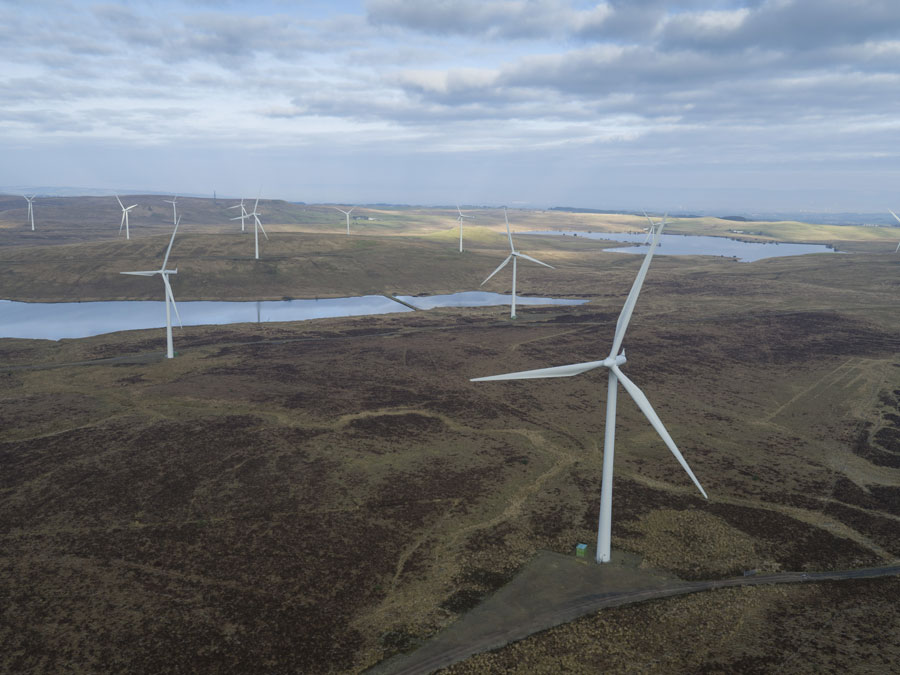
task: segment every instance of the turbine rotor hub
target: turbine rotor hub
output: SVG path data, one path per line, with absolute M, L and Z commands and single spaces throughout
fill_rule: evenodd
M 613 365 L 620 366 L 626 364 L 626 358 L 624 353 L 614 356 L 610 356 L 603 360 L 602 365 L 610 369 Z

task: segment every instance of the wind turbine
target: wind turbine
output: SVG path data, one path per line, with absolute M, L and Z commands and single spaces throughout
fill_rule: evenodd
M 457 205 L 458 214 L 459 214 L 457 219 L 459 223 L 459 252 L 461 253 L 463 250 L 463 223 L 464 219 L 473 219 L 476 217 L 472 216 L 466 215 L 462 213 L 459 206 Z
M 173 196 L 173 200 L 163 200 L 167 203 L 171 203 L 173 207 L 173 224 L 177 224 L 178 220 L 177 217 L 176 209 L 177 195 Z
M 261 229 L 267 241 L 268 237 L 259 219 L 259 215 L 257 209 L 259 197 L 257 197 L 252 213 L 246 214 L 246 218 L 251 216 L 254 218 L 255 250 L 255 258 L 259 260 L 259 251 L 258 234 Z M 238 219 L 236 218 L 232 220 Z
M 332 207 L 345 214 L 346 218 L 347 232 L 348 236 L 350 233 L 350 214 L 356 207 L 351 207 L 349 211 L 345 211 L 337 207 Z
M 895 219 L 899 222 L 900 222 L 900 217 L 897 216 L 893 211 L 889 210 Z M 900 243 L 898 243 L 898 245 L 896 249 L 895 248 L 895 253 L 897 253 L 900 249 Z M 33 221 L 32 223 L 32 230 L 33 228 Z
M 30 197 L 23 195 L 23 197 L 28 201 L 27 219 L 30 220 L 31 230 L 34 231 L 35 229 L 34 225 L 33 208 L 33 201 L 37 195 L 33 195 Z
M 655 232 L 653 240 L 626 300 L 617 322 L 613 344 L 608 356 L 603 360 L 525 371 L 472 379 L 472 381 L 481 381 L 569 377 L 601 367 L 607 368 L 609 372 L 601 488 L 601 501 L 598 528 L 598 539 L 596 557 L 598 563 L 609 562 L 610 556 L 612 488 L 615 430 L 617 384 L 619 380 L 705 498 L 708 497 L 644 394 L 619 368 L 626 362 L 624 351 L 619 352 L 635 305 L 666 219 Z
M 165 288 L 166 322 L 167 356 L 170 359 L 174 357 L 170 303 L 181 325 L 181 320 L 176 306 L 168 277 L 171 274 L 177 274 L 177 268 L 174 270 L 167 270 L 166 266 L 180 220 L 180 217 L 176 222 L 164 259 L 162 266 L 159 270 L 145 271 L 121 272 L 121 274 L 144 276 L 150 276 L 161 275 Z
M 241 220 L 241 231 L 244 232 L 245 231 L 245 227 L 244 223 L 245 219 L 248 215 L 244 206 L 244 200 L 242 197 L 240 203 L 241 204 L 228 207 L 229 211 L 230 209 L 241 208 L 241 214 L 238 218 L 233 218 L 230 220 Z
M 120 227 L 119 234 L 121 234 L 122 228 L 124 226 L 126 233 L 126 239 L 130 239 L 129 226 L 129 220 L 128 215 L 131 210 L 137 206 L 136 204 L 125 208 L 117 194 L 116 198 L 119 204 L 122 209 L 122 219 L 120 223 Z
M 516 289 L 517 267 L 517 259 L 521 257 L 549 268 L 554 269 L 553 267 L 523 253 L 516 251 L 514 247 L 509 226 L 506 208 L 504 206 L 504 214 L 509 243 L 511 252 L 507 258 L 482 282 L 481 287 L 512 260 L 513 262 L 512 285 L 511 318 L 516 319 Z
M 646 237 L 643 243 L 645 245 L 650 243 L 652 237 L 653 237 L 655 225 L 650 217 L 643 210 L 643 214 L 650 224 L 650 228 L 649 229 Z

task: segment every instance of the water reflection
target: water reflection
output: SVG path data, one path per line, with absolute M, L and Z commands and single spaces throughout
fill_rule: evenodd
M 742 262 L 750 262 L 773 257 L 792 256 L 816 253 L 835 253 L 826 245 L 748 242 L 723 237 L 663 234 L 660 238 L 660 247 L 655 255 L 708 255 L 735 258 Z M 528 234 L 552 236 L 576 236 L 580 238 L 596 239 L 636 244 L 643 244 L 646 239 L 646 233 L 567 232 L 553 231 L 537 231 L 524 233 Z M 646 254 L 646 246 L 630 246 L 626 247 L 605 249 L 606 251 L 639 254 Z

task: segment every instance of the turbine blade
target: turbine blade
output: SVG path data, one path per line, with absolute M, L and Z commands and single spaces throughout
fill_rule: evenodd
M 898 243 L 898 245 L 896 249 L 895 248 L 895 252 L 896 254 L 899 250 L 900 252 L 900 243 Z
M 180 326 L 183 330 L 183 324 L 178 311 L 171 288 L 168 278 L 168 274 L 162 274 L 166 291 L 167 301 L 171 303 L 174 310 Z
M 554 269 L 551 265 L 544 263 L 534 258 L 523 253 L 519 252 L 516 255 L 531 261 L 549 268 Z
M 126 208 L 125 210 L 129 211 L 137 206 L 139 204 L 135 204 Z
M 666 221 L 660 223 L 655 233 L 650 247 L 641 266 L 618 319 L 616 329 L 613 346 L 610 352 L 610 357 L 618 354 L 634 308 L 653 255 L 658 244 L 660 235 Z
M 511 235 L 510 228 L 507 215 L 507 211 L 504 206 L 504 215 L 506 223 L 506 227 L 510 246 L 511 252 L 515 253 L 513 242 Z
M 126 272 L 120 272 L 120 274 L 129 275 L 149 276 L 153 276 L 159 273 L 159 271 L 130 271 Z
M 122 207 L 124 210 L 124 207 L 118 195 L 116 193 L 116 198 L 121 208 Z
M 122 219 L 121 217 L 120 228 L 119 232 L 120 234 L 124 226 L 127 211 L 123 208 Z
M 267 241 L 269 239 L 264 229 L 262 224 L 257 217 L 256 222 L 256 223 L 260 229 L 263 233 Z
M 632 398 L 644 414 L 699 490 L 705 499 L 709 498 L 659 418 L 649 401 L 643 393 L 630 379 L 626 377 L 616 365 L 612 365 L 611 369 L 616 375 Z
M 179 216 L 176 221 L 172 236 L 171 237 L 170 242 L 165 255 L 163 264 L 161 269 L 165 271 L 168 258 L 171 250 L 181 217 Z
M 561 366 L 530 370 L 477 378 L 473 378 L 469 381 L 487 381 L 552 378 L 574 376 L 595 369 L 604 365 L 604 361 L 602 360 Z
M 891 210 L 889 210 L 889 211 L 898 222 L 900 222 L 900 217 L 899 217 Z
M 511 253 L 480 285 L 484 285 L 488 281 L 498 272 L 509 263 L 509 262 L 513 257 Z

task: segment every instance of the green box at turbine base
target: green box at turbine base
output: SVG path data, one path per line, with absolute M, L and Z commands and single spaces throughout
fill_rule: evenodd
M 585 544 L 578 544 L 576 547 L 576 558 L 586 558 L 587 545 Z

